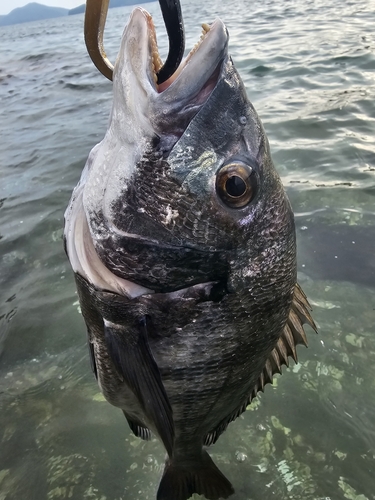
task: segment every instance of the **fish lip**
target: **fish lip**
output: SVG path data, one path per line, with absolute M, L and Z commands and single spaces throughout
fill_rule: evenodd
M 171 77 L 164 82 L 158 85 L 155 85 L 156 89 L 159 93 L 164 92 L 175 84 L 175 81 L 177 86 L 179 78 L 183 79 L 183 72 L 188 71 L 190 66 L 192 66 L 191 71 L 197 75 L 202 58 L 204 60 L 208 58 L 224 60 L 227 50 L 229 35 L 225 26 L 221 20 L 217 17 L 211 25 L 209 30 L 202 34 L 200 39 L 190 51 L 182 60 L 179 66 Z M 209 71 L 208 77 L 210 77 L 213 71 Z
M 165 82 L 159 85 L 156 82 L 156 72 L 159 68 L 155 67 L 154 62 L 159 56 L 157 50 L 155 27 L 151 15 L 141 7 L 137 7 L 132 12 L 124 32 L 119 53 L 114 69 L 114 86 L 117 78 L 121 80 L 121 74 L 132 69 L 141 87 L 145 90 L 147 95 L 158 94 L 159 96 L 169 94 L 175 95 L 174 89 L 181 95 L 181 87 L 189 87 L 192 94 L 207 81 L 217 67 L 220 61 L 223 61 L 227 53 L 229 34 L 223 22 L 218 18 L 212 23 L 209 30 L 198 43 L 181 62 L 175 73 Z M 130 64 L 131 68 L 124 66 Z M 186 89 L 182 94 L 187 94 Z

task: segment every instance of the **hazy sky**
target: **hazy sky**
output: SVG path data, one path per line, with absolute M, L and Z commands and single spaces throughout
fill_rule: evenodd
M 12 10 L 18 7 L 21 7 L 29 3 L 35 2 L 46 5 L 50 6 L 59 7 L 70 9 L 82 4 L 85 3 L 85 0 L 0 0 L 0 15 L 8 14 Z

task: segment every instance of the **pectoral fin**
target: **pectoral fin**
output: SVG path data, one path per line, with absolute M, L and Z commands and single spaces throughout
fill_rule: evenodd
M 105 339 L 109 354 L 117 370 L 134 393 L 143 408 L 145 415 L 153 422 L 168 453 L 172 453 L 174 434 L 174 429 L 171 405 L 167 396 L 159 370 L 148 343 L 146 318 L 142 318 L 137 325 L 125 330 L 123 326 L 104 320 Z

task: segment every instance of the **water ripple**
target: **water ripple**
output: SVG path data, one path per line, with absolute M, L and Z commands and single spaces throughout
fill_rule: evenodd
M 373 467 L 375 440 L 375 407 L 373 401 L 375 373 L 374 317 L 375 291 L 375 145 L 375 11 L 371 0 L 346 1 L 263 0 L 183 2 L 187 49 L 192 47 L 201 34 L 200 22 L 210 22 L 219 15 L 227 24 L 230 34 L 230 52 L 267 132 L 273 157 L 296 213 L 299 278 L 314 307 L 314 316 L 320 327 L 319 337 L 309 332 L 310 349 L 300 352 L 301 364 L 290 368 L 220 439 L 213 449 L 214 458 L 238 489 L 232 500 L 275 498 L 282 500 L 373 499 Z M 131 436 L 120 413 L 105 403 L 90 372 L 84 330 L 74 285 L 61 243 L 64 210 L 92 146 L 103 138 L 111 105 L 111 85 L 97 72 L 86 53 L 82 33 L 83 15 L 0 28 L 0 44 L 8 49 L 0 55 L 1 146 L 0 179 L 0 478 L 2 495 L 11 500 L 48 498 L 68 491 L 72 498 L 153 499 L 164 461 L 164 454 L 158 442 L 144 443 Z M 106 52 L 112 62 L 116 58 L 121 34 L 132 7 L 110 10 L 105 35 Z M 157 2 L 145 6 L 154 15 L 161 55 L 167 54 L 168 43 Z M 236 452 L 248 458 L 238 462 Z

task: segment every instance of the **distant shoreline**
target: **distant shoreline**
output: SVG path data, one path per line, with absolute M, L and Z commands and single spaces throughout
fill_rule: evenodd
M 22 7 L 14 9 L 7 15 L 0 15 L 0 26 L 6 26 L 54 18 L 85 13 L 85 3 L 73 9 L 69 9 L 47 6 L 43 4 L 32 2 Z M 137 0 L 112 0 L 109 8 L 115 8 L 138 4 Z M 148 3 L 156 0 L 143 0 L 142 3 Z

